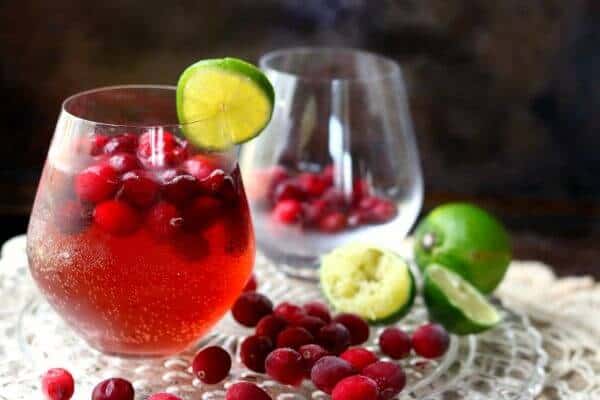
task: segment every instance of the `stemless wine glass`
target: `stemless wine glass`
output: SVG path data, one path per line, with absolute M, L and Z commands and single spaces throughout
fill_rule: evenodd
M 93 347 L 105 353 L 128 356 L 161 356 L 181 351 L 195 342 L 225 314 L 242 290 L 251 272 L 255 254 L 253 229 L 237 162 L 237 147 L 218 153 L 210 153 L 194 147 L 182 137 L 188 125 L 177 125 L 175 87 L 159 86 L 120 86 L 97 89 L 75 95 L 64 102 L 40 182 L 29 224 L 27 249 L 31 274 L 44 296 L 65 321 Z
M 370 242 L 393 249 L 397 248 L 414 223 L 422 205 L 423 187 L 421 170 L 400 66 L 390 59 L 359 50 L 327 48 L 294 48 L 269 53 L 261 58 L 260 65 L 274 86 L 276 97 L 275 109 L 271 123 L 261 136 L 243 147 L 240 161 L 250 200 L 259 248 L 288 273 L 303 277 L 314 277 L 320 256 L 338 245 L 351 241 Z

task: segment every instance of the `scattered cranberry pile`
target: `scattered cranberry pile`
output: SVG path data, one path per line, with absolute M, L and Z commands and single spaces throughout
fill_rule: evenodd
M 283 384 L 298 386 L 307 378 L 319 389 L 331 395 L 333 400 L 389 400 L 400 394 L 406 383 L 406 375 L 398 363 L 380 360 L 374 352 L 360 346 L 369 339 L 370 330 L 366 321 L 357 315 L 344 313 L 332 316 L 327 306 L 320 302 L 312 302 L 299 306 L 285 301 L 274 307 L 267 297 L 255 291 L 257 283 L 253 275 L 245 289 L 232 308 L 232 316 L 242 325 L 255 328 L 255 334 L 245 338 L 240 347 L 240 359 L 247 368 L 258 373 L 266 373 L 273 379 Z M 429 323 L 418 327 L 411 336 L 399 328 L 391 327 L 384 329 L 379 338 L 379 348 L 384 355 L 395 360 L 408 357 L 412 351 L 425 358 L 437 358 L 443 356 L 449 347 L 450 337 L 442 326 Z M 192 371 L 199 380 L 207 384 L 215 384 L 224 380 L 229 374 L 232 363 L 231 355 L 220 346 L 209 346 L 197 353 L 192 362 Z M 48 400 L 69 400 L 74 393 L 74 379 L 65 369 L 51 369 L 42 377 L 42 390 Z M 120 378 L 112 378 L 99 383 L 92 392 L 92 400 L 134 400 L 134 389 L 130 382 Z M 225 400 L 271 400 L 270 396 L 254 383 L 240 382 L 228 387 Z M 176 396 L 165 393 L 156 393 L 147 400 L 181 400 Z
M 92 223 L 110 234 L 119 235 L 131 234 L 145 221 L 150 232 L 161 238 L 170 237 L 182 230 L 186 231 L 208 226 L 218 218 L 225 198 L 235 192 L 232 178 L 224 171 L 216 158 L 191 153 L 188 143 L 167 131 L 149 131 L 139 136 L 127 133 L 114 136 L 97 134 L 89 138 L 91 142 L 86 148 L 93 161 L 76 174 L 71 185 L 76 198 L 67 200 L 56 214 L 57 224 L 67 231 L 77 232 Z
M 272 208 L 272 215 L 276 221 L 286 224 L 300 224 L 305 228 L 318 230 L 327 233 L 332 233 L 368 224 L 378 224 L 388 222 L 397 215 L 397 207 L 391 200 L 373 195 L 366 180 L 358 179 L 354 181 L 352 197 L 348 202 L 340 190 L 334 187 L 333 172 L 333 166 L 329 165 L 321 173 L 303 172 L 293 176 L 287 170 L 280 166 L 273 167 L 266 175 L 269 182 L 268 201 Z

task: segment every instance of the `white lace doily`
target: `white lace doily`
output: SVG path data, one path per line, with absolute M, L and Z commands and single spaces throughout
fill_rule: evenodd
M 548 267 L 534 262 L 514 262 L 506 279 L 498 291 L 498 295 L 509 308 L 526 313 L 542 333 L 543 345 L 550 359 L 546 367 L 546 380 L 541 393 L 536 399 L 600 399 L 600 321 L 596 319 L 600 308 L 600 287 L 588 278 L 557 279 Z M 62 336 L 50 331 L 47 336 L 38 334 L 29 344 L 21 344 L 21 348 L 8 343 L 7 338 L 15 338 L 18 328 L 25 332 L 49 314 L 45 304 L 27 308 L 26 302 L 35 296 L 35 287 L 21 284 L 27 275 L 24 236 L 9 240 L 3 247 L 0 262 L 0 323 L 17 315 L 22 315 L 16 324 L 0 325 L 0 399 L 12 400 L 36 398 L 39 394 L 37 371 L 44 359 L 43 353 L 25 360 L 23 352 L 32 346 L 37 351 L 56 344 L 56 338 Z M 160 375 L 163 386 L 171 381 L 184 388 L 180 381 L 190 380 L 189 390 L 193 390 L 197 382 L 192 382 L 187 371 L 189 354 L 166 360 L 164 366 L 170 372 Z M 477 339 L 456 339 L 454 357 L 458 353 L 475 354 L 496 341 L 510 336 L 510 327 L 504 333 L 500 331 L 482 335 Z M 520 397 L 512 393 L 476 387 L 487 381 L 475 382 L 457 376 L 453 379 L 464 379 L 464 383 L 475 385 L 475 389 L 487 390 L 491 396 L 470 394 L 471 392 L 448 392 L 448 397 L 425 397 L 445 399 L 474 398 L 498 399 L 531 398 L 525 395 Z M 515 372 L 520 380 L 530 381 L 528 388 L 540 388 L 536 382 L 542 383 L 542 376 L 537 368 Z M 439 379 L 449 375 L 444 368 L 452 372 L 453 365 L 445 365 L 442 359 L 439 364 L 430 365 L 431 371 L 423 373 L 435 377 L 436 371 L 440 371 Z M 516 315 L 508 313 L 510 323 L 520 328 L 529 323 Z M 222 389 L 216 388 L 213 394 L 204 395 L 197 398 L 216 399 L 222 398 Z M 129 360 L 115 362 L 113 358 L 111 368 L 129 368 Z M 406 393 L 402 398 L 421 398 L 418 388 Z M 517 340 L 522 336 L 520 344 L 525 351 L 528 345 L 526 335 L 517 335 Z M 101 368 L 104 359 L 99 356 L 100 363 L 87 365 L 88 370 Z M 134 371 L 141 376 L 148 374 L 147 367 Z M 278 398 L 293 399 L 306 398 L 284 394 Z M 533 360 L 536 354 L 532 353 L 524 357 L 532 357 L 532 365 L 542 362 Z M 478 367 L 478 359 L 474 356 L 469 362 Z M 50 316 L 48 323 L 56 327 L 57 322 Z M 10 268 L 18 273 L 1 275 Z M 217 334 L 206 340 L 220 340 Z M 458 367 L 465 366 L 462 360 Z M 507 385 L 504 381 L 497 386 Z M 314 399 L 325 398 L 318 395 Z M 482 356 L 481 361 L 489 360 Z M 416 368 L 413 373 L 420 374 Z

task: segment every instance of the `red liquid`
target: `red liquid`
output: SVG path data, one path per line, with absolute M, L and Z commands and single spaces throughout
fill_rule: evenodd
M 63 207 L 69 200 L 75 198 L 72 179 L 48 163 L 44 172 L 32 214 L 28 234 L 28 249 L 31 273 L 48 301 L 70 325 L 94 347 L 104 352 L 125 355 L 167 355 L 183 350 L 207 332 L 229 309 L 242 290 L 252 270 L 255 252 L 253 232 L 246 199 L 237 166 L 229 173 L 224 185 L 209 195 L 220 203 L 218 213 L 180 225 L 184 217 L 173 220 L 174 230 L 167 235 L 158 235 L 148 220 L 152 206 L 134 207 L 137 225 L 134 230 L 123 233 L 108 232 L 106 227 L 92 217 L 73 218 Z M 207 196 L 207 192 L 194 192 L 194 196 L 176 205 L 177 210 L 184 210 L 198 196 Z M 163 187 L 153 204 L 165 199 Z M 80 201 L 93 214 L 96 206 Z M 117 192 L 107 202 L 122 195 Z

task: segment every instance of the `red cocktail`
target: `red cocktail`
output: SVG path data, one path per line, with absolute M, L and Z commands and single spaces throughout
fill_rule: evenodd
M 28 232 L 28 253 L 32 275 L 46 298 L 64 319 L 92 346 L 104 352 L 125 355 L 164 355 L 179 351 L 192 344 L 224 315 L 238 296 L 250 275 L 255 255 L 254 237 L 246 199 L 236 160 L 236 149 L 215 153 L 202 152 L 180 137 L 186 126 L 176 125 L 173 88 L 128 86 L 102 89 L 77 95 L 65 101 L 37 194 Z

